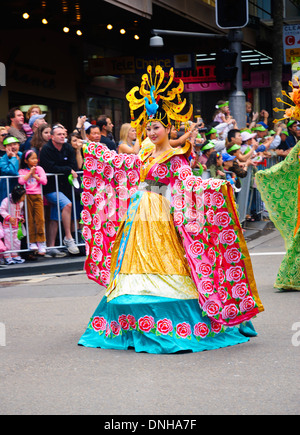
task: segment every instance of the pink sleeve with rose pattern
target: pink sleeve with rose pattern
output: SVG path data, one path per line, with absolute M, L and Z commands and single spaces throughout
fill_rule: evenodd
M 174 222 L 182 241 L 190 268 L 192 277 L 198 290 L 200 306 L 216 325 L 232 326 L 249 320 L 263 310 L 257 291 L 249 255 L 237 214 L 231 186 L 226 181 L 213 179 L 203 180 L 199 177 L 194 176 L 184 156 L 176 156 L 171 158 L 171 176 L 170 180 L 172 191 L 171 213 L 173 214 Z
M 141 162 L 138 156 L 134 155 L 120 154 L 109 150 L 106 146 L 99 143 L 90 143 L 85 152 L 83 182 L 83 191 L 81 200 L 84 207 L 81 216 L 83 226 L 83 233 L 86 243 L 86 256 L 85 269 L 88 277 L 103 286 L 107 287 L 110 279 L 110 269 L 111 253 L 119 226 L 128 208 L 130 196 L 137 190 L 140 178 L 140 168 Z

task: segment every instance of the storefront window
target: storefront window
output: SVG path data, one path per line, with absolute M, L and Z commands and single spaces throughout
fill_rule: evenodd
M 271 18 L 271 0 L 250 0 L 249 3 L 249 11 L 250 15 L 253 15 L 261 19 L 265 19 L 267 20 Z

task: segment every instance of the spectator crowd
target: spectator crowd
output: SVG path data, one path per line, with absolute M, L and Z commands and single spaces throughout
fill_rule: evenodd
M 82 208 L 80 197 L 80 172 L 83 168 L 83 148 L 87 142 L 100 142 L 119 153 L 138 154 L 140 147 L 135 131 L 128 122 L 121 126 L 119 141 L 115 141 L 113 130 L 114 126 L 109 116 L 103 115 L 90 122 L 86 117 L 79 117 L 73 131 L 69 135 L 66 128 L 60 123 L 49 125 L 39 106 L 33 104 L 25 115 L 17 106 L 9 111 L 6 122 L 0 123 L 0 264 L 24 263 L 25 259 L 33 260 L 40 256 L 62 257 L 67 255 L 66 251 L 73 255 L 81 253 L 72 235 L 80 228 L 80 215 Z M 178 132 L 173 125 L 170 132 L 170 143 L 172 147 L 183 146 L 188 139 L 192 144 L 192 151 L 189 162 L 194 174 L 206 178 L 210 177 L 228 180 L 231 184 L 237 198 L 241 189 L 241 179 L 247 176 L 249 166 L 255 174 L 257 167 L 268 166 L 268 161 L 281 160 L 285 158 L 300 138 L 300 124 L 292 119 L 273 124 L 267 111 L 253 112 L 251 102 L 246 102 L 246 127 L 241 130 L 231 115 L 227 101 L 218 101 L 215 113 L 211 121 L 206 123 L 199 117 L 196 122 L 190 121 L 188 129 L 183 125 Z M 255 208 L 249 203 L 249 213 L 246 220 L 256 220 L 257 214 Z M 57 249 L 59 234 L 63 234 L 62 242 L 66 249 Z M 24 239 L 28 242 L 22 250 L 22 244 Z M 77 187 L 72 192 L 72 185 Z M 255 188 L 253 181 L 251 188 Z

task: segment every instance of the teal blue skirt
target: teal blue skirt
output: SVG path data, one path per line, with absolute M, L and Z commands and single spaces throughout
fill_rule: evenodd
M 132 348 L 137 352 L 145 352 L 153 354 L 166 354 L 184 351 L 197 352 L 216 349 L 239 344 L 249 341 L 249 337 L 257 335 L 250 321 L 245 325 L 225 328 L 218 324 L 212 323 L 208 317 L 204 316 L 197 299 L 182 300 L 152 296 L 142 296 L 122 295 L 108 302 L 106 296 L 102 299 L 91 319 L 85 332 L 79 341 L 79 345 L 92 348 L 115 349 L 123 350 Z

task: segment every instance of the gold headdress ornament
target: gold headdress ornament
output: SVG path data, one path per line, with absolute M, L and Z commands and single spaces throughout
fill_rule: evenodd
M 284 120 L 288 118 L 292 118 L 296 120 L 300 120 L 300 95 L 299 80 L 300 79 L 296 78 L 298 85 L 298 87 L 294 87 L 293 83 L 289 80 L 289 84 L 292 89 L 292 93 L 291 91 L 288 95 L 285 91 L 281 90 L 283 96 L 285 96 L 295 104 L 293 105 L 284 101 L 280 98 L 276 98 L 277 102 L 281 102 L 289 107 L 284 109 L 274 108 L 273 110 L 276 112 L 282 111 L 286 113 L 284 113 L 284 117 L 279 120 L 277 119 L 273 121 L 276 122 Z
M 172 67 L 169 72 L 169 78 L 166 85 L 163 84 L 165 76 L 163 69 L 159 65 L 155 67 L 155 76 L 152 78 L 152 66 L 148 64 L 147 73 L 142 76 L 142 80 L 140 88 L 137 86 L 132 88 L 126 97 L 129 103 L 131 118 L 131 126 L 136 129 L 138 138 L 141 139 L 146 127 L 146 124 L 150 121 L 159 121 L 166 127 L 170 126 L 170 121 L 174 119 L 176 128 L 179 128 L 182 122 L 187 124 L 191 117 L 193 112 L 192 104 L 187 113 L 181 114 L 186 105 L 186 98 L 182 101 L 180 95 L 184 89 L 184 85 L 182 81 L 174 85 L 174 72 Z M 135 97 L 138 91 L 141 98 Z

